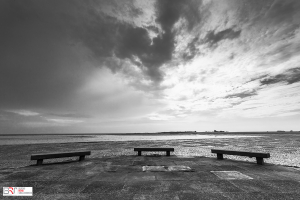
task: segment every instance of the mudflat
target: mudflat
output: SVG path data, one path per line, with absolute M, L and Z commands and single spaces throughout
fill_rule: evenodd
M 276 134 L 263 137 L 231 139 L 233 138 L 190 140 L 153 141 L 135 141 L 84 143 L 34 144 L 26 145 L 6 145 L 0 146 L 1 157 L 0 168 L 0 188 L 5 187 L 33 187 L 33 197 L 22 197 L 22 199 L 147 199 L 260 199 L 300 199 L 300 189 L 299 134 L 293 134 L 289 136 Z M 77 151 L 87 151 L 91 151 L 91 155 L 87 156 L 85 160 L 78 162 L 76 157 L 72 158 L 46 159 L 43 165 L 36 167 L 36 161 L 30 161 L 30 155 L 38 153 Z M 225 155 L 223 160 L 217 160 L 216 155 L 209 152 L 212 148 L 261 152 L 267 152 L 271 154 L 271 158 L 267 158 L 264 165 L 257 165 L 255 158 Z M 165 156 L 165 152 L 146 152 L 141 156 L 137 156 L 137 152 L 132 151 L 136 147 L 172 147 L 176 150 L 169 156 Z M 12 197 L 3 197 L 3 199 L 15 199 Z
M 87 150 L 92 152 L 91 158 L 100 158 L 106 156 L 135 155 L 133 148 L 138 147 L 173 147 L 175 150 L 172 155 L 185 156 L 195 156 L 216 157 L 216 155 L 211 153 L 210 149 L 221 149 L 247 151 L 270 153 L 272 156 L 264 161 L 267 163 L 289 166 L 300 167 L 300 133 L 295 133 L 293 134 L 286 133 L 282 134 L 258 134 L 264 137 L 231 138 L 223 138 L 191 140 L 179 140 L 139 141 L 107 141 L 92 143 L 69 143 L 47 144 L 6 145 L 0 145 L 0 169 L 11 167 L 13 168 L 35 164 L 35 162 L 30 160 L 30 154 L 53 152 L 78 151 Z M 255 158 L 251 158 L 236 156 L 225 155 L 226 158 L 243 161 L 255 162 Z M 45 163 L 53 161 L 51 160 L 45 160 Z

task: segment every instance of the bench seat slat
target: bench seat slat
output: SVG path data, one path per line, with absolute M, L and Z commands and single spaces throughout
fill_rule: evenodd
M 83 151 L 79 152 L 57 152 L 53 153 L 39 154 L 35 154 L 31 155 L 31 160 L 47 159 L 54 158 L 70 157 L 79 156 L 91 155 L 91 152 L 89 151 Z
M 134 151 L 174 151 L 174 148 L 134 148 Z
M 211 153 L 223 154 L 234 155 L 246 156 L 251 157 L 271 158 L 269 153 L 264 153 L 250 152 L 238 151 L 222 150 L 213 149 L 212 148 Z

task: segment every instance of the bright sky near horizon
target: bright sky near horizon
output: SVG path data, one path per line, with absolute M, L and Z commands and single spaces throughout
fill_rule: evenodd
M 42 0 L 0 0 L 0 134 L 21 133 L 104 133 L 127 132 L 192 131 L 211 131 L 215 130 L 236 131 L 253 131 L 300 130 L 300 0 L 294 0 L 146 0 L 84 0 L 66 0 L 62 1 Z

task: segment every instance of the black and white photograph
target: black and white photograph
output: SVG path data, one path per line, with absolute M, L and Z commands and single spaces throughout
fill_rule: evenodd
M 0 0 L 0 188 L 2 192 L 0 199 L 73 200 L 199 200 L 205 199 L 232 200 L 300 200 L 300 0 Z

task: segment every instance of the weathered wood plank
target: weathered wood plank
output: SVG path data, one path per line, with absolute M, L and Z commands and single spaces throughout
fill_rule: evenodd
M 57 152 L 53 153 L 39 154 L 35 154 L 31 155 L 31 160 L 38 160 L 47 159 L 56 158 L 69 157 L 80 156 L 91 155 L 91 151 L 83 151 L 79 152 Z M 84 159 L 84 157 L 81 158 Z
M 174 151 L 174 148 L 134 148 L 134 151 Z
M 257 157 L 266 158 L 270 158 L 270 154 L 268 153 L 261 153 L 253 152 L 237 151 L 223 150 L 211 149 L 211 153 L 221 154 L 236 155 L 251 157 Z
M 257 164 L 262 165 L 264 164 L 264 162 L 263 158 L 269 158 L 270 156 L 270 154 L 268 153 L 261 153 L 253 152 L 237 151 L 223 150 L 211 149 L 211 153 L 216 153 L 218 159 L 223 159 L 223 154 L 231 155 L 235 155 L 251 157 L 256 157 L 257 163 Z

